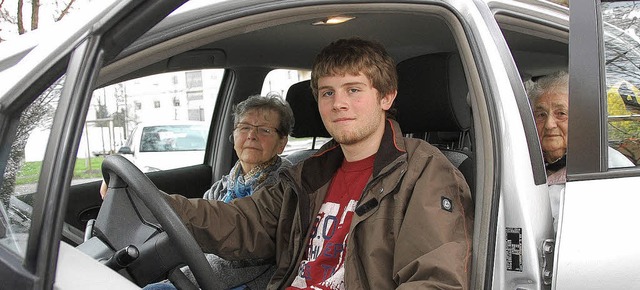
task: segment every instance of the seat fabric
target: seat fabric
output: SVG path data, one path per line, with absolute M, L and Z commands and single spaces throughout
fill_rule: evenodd
M 415 57 L 404 61 L 397 65 L 398 77 L 398 94 L 395 103 L 397 114 L 397 119 L 400 124 L 402 131 L 410 136 L 421 136 L 432 144 L 440 149 L 443 153 L 463 174 L 473 193 L 474 189 L 475 166 L 473 160 L 473 143 L 470 136 L 472 121 L 471 109 L 467 101 L 468 89 L 461 61 L 458 55 L 454 53 L 437 53 Z

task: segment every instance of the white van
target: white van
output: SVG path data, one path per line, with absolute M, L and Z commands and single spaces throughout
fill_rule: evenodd
M 140 123 L 135 127 L 125 145 L 119 148 L 118 153 L 124 156 L 135 164 L 138 168 L 144 172 L 149 172 L 165 170 L 200 164 L 204 157 L 208 128 L 204 122 L 194 122 L 176 121 L 172 122 Z

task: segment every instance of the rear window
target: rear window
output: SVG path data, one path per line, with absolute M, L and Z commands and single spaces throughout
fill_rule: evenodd
M 205 150 L 207 129 L 205 126 L 191 125 L 166 125 L 164 126 L 158 126 L 144 127 L 141 135 L 140 148 L 140 152 L 155 152 L 178 151 L 201 151 Z

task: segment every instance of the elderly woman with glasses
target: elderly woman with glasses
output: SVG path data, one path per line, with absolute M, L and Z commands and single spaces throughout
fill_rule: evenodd
M 551 209 L 554 222 L 554 230 L 557 230 L 560 200 L 563 193 L 566 180 L 566 159 L 568 139 L 569 101 L 569 75 L 567 71 L 559 71 L 542 77 L 533 82 L 529 81 L 525 84 L 532 108 L 546 169 Z M 618 151 L 608 146 L 608 162 L 609 168 L 624 167 L 633 167 L 633 163 Z
M 233 114 L 234 120 L 234 129 L 231 137 L 238 160 L 229 173 L 216 182 L 212 186 L 204 195 L 204 199 L 213 199 L 229 202 L 234 199 L 251 195 L 256 187 L 265 182 L 276 178 L 276 170 L 286 162 L 279 156 L 283 151 L 287 143 L 289 134 L 294 124 L 293 112 L 287 102 L 277 95 L 272 94 L 265 96 L 252 96 L 235 106 Z M 253 260 L 249 261 L 227 261 L 213 254 L 207 254 L 207 258 L 218 277 L 214 278 L 224 282 L 228 288 L 246 289 L 264 289 L 271 277 L 275 268 L 272 261 Z M 188 269 L 184 272 L 192 281 L 196 280 Z
M 282 153 L 288 141 L 288 136 L 294 123 L 294 119 L 292 111 L 288 104 L 280 96 L 274 95 L 265 96 L 252 96 L 237 105 L 234 110 L 234 129 L 232 137 L 235 151 L 239 159 L 231 170 L 229 174 L 213 184 L 212 188 L 205 193 L 204 198 L 220 200 L 228 202 L 236 198 L 249 196 L 258 185 L 270 178 L 275 178 L 273 171 L 281 166 L 283 160 L 277 155 Z
M 277 178 L 277 170 L 280 166 L 287 165 L 288 161 L 284 160 L 279 156 L 283 151 L 287 143 L 289 134 L 294 124 L 293 113 L 288 103 L 279 96 L 274 94 L 264 96 L 252 96 L 236 105 L 233 112 L 234 122 L 234 130 L 230 139 L 233 143 L 238 160 L 229 173 L 216 182 L 212 186 L 204 195 L 204 199 L 212 199 L 229 202 L 234 199 L 249 196 L 253 193 L 254 189 L 264 183 Z M 217 276 L 211 278 L 222 282 L 226 289 L 264 289 L 275 271 L 274 261 L 260 260 L 234 261 L 227 261 L 213 254 L 205 255 Z M 143 289 L 177 289 L 170 283 L 163 282 L 148 285 Z M 183 271 L 190 280 L 195 283 L 195 278 L 189 269 L 184 266 Z

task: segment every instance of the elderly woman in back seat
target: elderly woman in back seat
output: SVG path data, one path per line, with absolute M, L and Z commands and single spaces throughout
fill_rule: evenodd
M 229 173 L 213 184 L 211 188 L 205 192 L 203 198 L 219 200 L 226 202 L 251 195 L 256 188 L 277 178 L 277 169 L 289 163 L 278 155 L 284 150 L 294 123 L 293 113 L 288 103 L 276 94 L 265 96 L 252 96 L 236 105 L 233 112 L 234 120 L 234 127 L 233 134 L 230 138 L 234 145 L 238 160 Z M 242 261 L 227 261 L 213 254 L 207 254 L 207 259 L 218 276 L 211 278 L 222 282 L 227 289 L 244 289 L 248 287 L 252 289 L 265 289 L 275 269 L 273 261 L 256 260 Z M 144 289 L 176 289 L 168 281 L 154 284 L 147 285 Z M 189 279 L 195 283 L 195 278 L 186 266 L 183 270 Z M 101 190 L 103 197 L 106 192 L 106 183 Z
M 565 71 L 559 71 L 542 77 L 533 82 L 525 83 L 532 108 L 546 169 L 552 214 L 554 219 L 554 229 L 557 229 L 559 209 L 559 203 L 566 180 L 566 159 L 568 136 L 568 120 L 569 90 L 568 86 L 569 74 Z M 608 147 L 608 163 L 610 168 L 619 167 L 634 166 L 632 162 L 617 151 Z
M 527 92 L 530 99 L 532 109 L 547 171 L 548 184 L 551 185 L 565 182 L 566 168 L 566 158 L 568 131 L 568 74 L 564 71 L 560 71 L 543 77 L 527 86 Z

